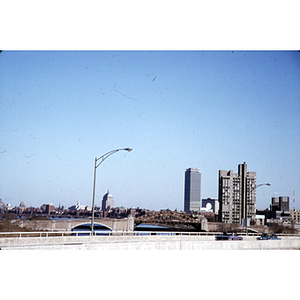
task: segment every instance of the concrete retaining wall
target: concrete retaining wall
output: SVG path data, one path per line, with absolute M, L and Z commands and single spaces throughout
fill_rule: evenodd
M 247 250 L 288 249 L 295 249 L 300 250 L 300 237 L 285 237 L 280 240 L 275 240 L 259 241 L 252 237 L 245 237 L 243 241 L 215 241 L 213 236 L 118 236 L 84 237 L 66 236 L 64 237 L 54 237 L 2 238 L 0 240 L 0 248 L 3 250 L 82 250 L 169 250 Z

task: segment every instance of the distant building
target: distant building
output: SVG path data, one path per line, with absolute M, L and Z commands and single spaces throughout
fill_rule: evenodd
M 289 208 L 289 197 L 287 196 L 282 196 L 280 197 L 279 198 L 279 210 L 282 211 L 287 211 L 291 210 Z
M 16 210 L 19 215 L 22 215 L 25 210 L 26 207 L 24 202 L 22 201 L 21 201 L 18 208 Z
M 6 213 L 7 209 L 5 204 L 0 197 L 0 215 L 2 215 Z
M 282 222 L 289 221 L 292 219 L 296 220 L 297 216 L 297 214 L 293 213 L 293 211 L 270 210 L 268 209 L 263 210 L 257 209 L 256 212 L 256 217 L 259 215 L 264 215 L 265 219 L 265 224 L 273 220 L 274 221 Z M 271 206 L 272 208 L 272 205 Z
M 129 215 L 132 215 L 130 216 L 135 217 L 136 213 L 136 208 L 132 207 L 129 209 Z
M 279 197 L 272 197 L 272 201 L 270 206 L 270 210 L 273 211 L 289 211 L 289 197 L 287 196 L 281 196 Z
M 255 219 L 255 225 L 265 225 L 265 215 L 256 214 Z
M 46 203 L 45 213 L 48 214 L 50 214 L 53 210 L 54 212 L 54 205 L 51 203 L 47 204 Z
M 109 210 L 109 209 L 114 207 L 114 202 L 113 197 L 110 193 L 109 195 L 109 191 L 103 196 L 102 205 L 102 211 L 106 211 Z
M 115 207 L 111 209 L 109 216 L 111 218 L 123 218 L 127 217 L 127 209 L 123 207 Z M 102 212 L 103 214 L 103 211 Z
M 256 172 L 247 172 L 247 165 L 244 161 L 244 164 L 238 164 L 238 173 L 233 173 L 232 169 L 229 171 L 219 170 L 219 220 L 220 222 L 242 224 L 243 219 L 255 219 L 256 209 Z
M 74 205 L 68 208 L 70 211 L 76 211 L 85 210 L 86 208 L 86 206 L 81 205 L 79 200 L 77 203 L 77 205 Z
M 291 219 L 295 222 L 300 223 L 300 210 L 292 210 L 291 213 Z
M 278 197 L 272 197 L 271 201 L 270 210 L 273 211 L 288 211 L 290 210 L 289 205 L 289 197 L 287 196 L 282 196 Z
M 195 168 L 190 168 L 185 171 L 185 179 L 184 200 L 184 211 L 188 213 L 192 211 L 200 211 L 201 207 L 201 174 L 199 169 Z
M 289 208 L 289 197 L 285 196 L 282 196 L 278 197 L 272 197 L 271 199 L 270 210 L 265 210 L 264 212 L 267 223 L 269 221 L 267 220 L 272 220 L 289 221 L 293 218 L 292 214 Z
M 280 210 L 279 207 L 279 197 L 272 197 L 271 201 L 270 210 L 272 211 L 276 211 Z
M 219 204 L 218 199 L 206 198 L 208 199 L 202 199 L 202 208 L 206 208 L 207 210 L 211 209 L 214 213 L 218 214 L 219 208 Z

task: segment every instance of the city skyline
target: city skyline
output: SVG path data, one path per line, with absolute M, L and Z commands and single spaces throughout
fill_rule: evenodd
M 7 1 L 2 8 L 0 71 L 0 197 L 7 203 L 18 206 L 22 199 L 26 205 L 39 206 L 45 202 L 63 203 L 66 208 L 78 202 L 84 205 L 92 205 L 93 171 L 94 158 L 116 148 L 133 147 L 132 153 L 119 153 L 105 161 L 97 171 L 96 202 L 98 206 L 108 188 L 114 196 L 115 205 L 149 207 L 157 210 L 161 208 L 183 209 L 184 187 L 184 171 L 190 167 L 200 168 L 202 176 L 202 198 L 218 198 L 218 171 L 234 169 L 240 163 L 246 161 L 249 169 L 257 172 L 257 183 L 271 182 L 272 186 L 259 188 L 257 192 L 257 208 L 269 207 L 271 196 L 289 195 L 291 209 L 294 189 L 296 198 L 296 208 L 300 209 L 299 170 L 299 55 L 297 2 L 261 2 L 188 2 L 186 6 L 179 2 L 100 2 L 88 2 L 86 6 L 79 2 L 52 2 L 48 4 Z M 170 283 L 178 282 L 177 264 L 182 263 L 190 272 L 205 265 L 206 270 L 193 279 L 189 277 L 184 278 L 180 287 L 167 292 L 168 299 L 182 294 L 188 298 L 195 294 L 191 287 L 201 282 L 205 287 L 204 295 L 223 296 L 229 282 L 220 280 L 217 291 L 212 277 L 216 269 L 226 269 L 229 276 L 236 279 L 236 269 L 226 267 L 231 260 L 248 267 L 265 265 L 266 261 L 273 261 L 279 253 L 248 251 L 205 252 L 205 259 L 199 259 L 199 251 L 169 251 L 155 255 L 149 252 L 149 259 L 143 260 L 145 253 L 126 251 L 122 257 L 131 262 L 142 260 L 149 273 L 136 282 L 141 290 L 159 264 L 166 267 Z M 53 279 L 52 272 L 45 272 L 44 276 L 37 276 L 35 268 L 28 268 L 27 273 L 16 290 L 12 276 L 21 261 L 30 262 L 45 256 L 34 251 L 15 252 L 5 250 L 3 277 L 4 297 L 13 291 L 22 296 L 34 277 L 38 287 Z M 84 252 L 59 251 L 53 255 L 58 266 L 73 258 L 78 263 L 68 266 L 69 275 L 59 271 L 56 280 L 68 285 L 78 281 L 78 265 L 87 268 L 87 258 Z M 105 287 L 114 278 L 124 290 L 136 279 L 136 268 L 128 268 L 126 275 L 114 271 L 120 265 L 113 251 L 107 251 L 103 267 L 109 273 L 100 281 Z M 146 50 L 142 56 L 119 52 L 101 52 L 97 55 L 85 51 L 67 54 L 46 52 L 42 54 L 21 51 L 17 54 L 8 50 Z M 168 55 L 147 50 L 220 50 L 296 50 L 291 52 L 231 52 L 171 51 Z M 266 294 L 266 288 L 274 285 L 275 276 L 265 276 L 264 272 L 255 272 L 261 283 L 257 288 L 257 294 Z M 298 268 L 297 252 L 290 252 L 284 264 L 277 264 L 277 274 L 283 274 L 288 264 Z M 275 298 L 295 296 L 294 289 L 267 289 Z M 61 288 L 60 298 L 81 297 L 87 291 Z M 245 289 L 254 278 L 251 271 L 234 282 Z M 292 285 L 297 282 L 297 276 L 281 276 L 282 286 Z M 92 286 L 99 284 L 99 278 L 83 276 L 82 283 Z M 99 260 L 99 252 L 92 251 L 87 254 L 93 262 Z M 158 288 L 166 283 L 158 277 Z M 158 292 L 153 288 L 149 293 L 149 298 Z M 111 294 L 110 290 L 104 289 L 105 297 Z M 166 274 L 156 272 L 159 277 Z
M 92 205 L 93 159 L 108 151 L 122 147 L 134 147 L 131 153 L 119 153 L 109 158 L 97 169 L 96 204 L 100 205 L 103 195 L 109 189 L 114 196 L 116 206 L 137 206 L 157 210 L 169 208 L 183 210 L 184 204 L 184 171 L 190 167 L 200 168 L 202 176 L 201 198 L 218 198 L 218 171 L 231 169 L 241 161 L 246 161 L 249 168 L 257 173 L 257 183 L 272 182 L 272 187 L 258 189 L 256 207 L 263 209 L 269 207 L 272 196 L 290 196 L 292 209 L 293 190 L 296 198 L 296 208 L 300 209 L 298 169 L 300 165 L 299 104 L 300 55 L 298 51 L 4 51 L 0 53 L 1 97 L 0 198 L 14 206 L 22 202 L 35 207 L 47 202 L 68 207 L 79 201 L 84 205 Z

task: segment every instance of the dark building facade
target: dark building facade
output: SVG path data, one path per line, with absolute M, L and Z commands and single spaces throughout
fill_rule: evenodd
M 281 196 L 279 197 L 272 197 L 270 209 L 272 211 L 288 211 L 290 210 L 289 205 L 289 197 L 287 196 Z
M 190 168 L 185 171 L 185 179 L 184 200 L 184 211 L 188 213 L 192 211 L 200 211 L 201 207 L 201 174 L 199 169 L 195 168 Z
M 279 210 L 282 211 L 288 211 L 290 210 L 289 205 L 289 197 L 285 196 L 281 196 L 280 198 L 279 196 Z
M 46 206 L 45 213 L 48 214 L 50 214 L 53 210 L 54 212 L 54 206 L 51 202 L 50 204 L 46 204 Z
M 279 197 L 272 197 L 271 202 L 270 209 L 271 211 L 275 211 L 280 210 L 279 207 Z

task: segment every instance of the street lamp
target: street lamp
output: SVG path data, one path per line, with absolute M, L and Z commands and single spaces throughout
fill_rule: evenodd
M 252 189 L 250 189 L 250 195 L 252 191 L 257 189 L 259 187 L 264 185 L 271 186 L 271 183 L 263 183 L 261 184 L 260 184 L 252 186 Z M 246 224 L 246 235 L 248 235 L 248 224 L 247 220 L 248 222 L 247 211 L 246 213 L 246 220 L 245 218 Z
M 134 148 L 128 147 L 130 148 L 123 148 L 110 151 L 106 153 L 98 158 L 95 158 L 94 175 L 93 191 L 92 208 L 92 215 L 91 232 L 93 236 L 94 224 L 94 213 L 95 193 L 96 175 L 96 170 L 99 165 L 107 158 L 111 155 L 121 150 L 124 150 L 129 152 Z
M 265 185 L 271 186 L 271 183 L 261 183 L 263 184 L 259 184 L 254 187 L 256 189 L 258 187 Z

